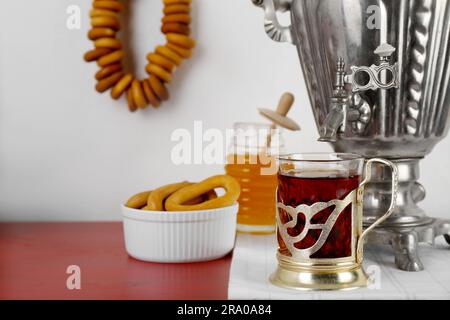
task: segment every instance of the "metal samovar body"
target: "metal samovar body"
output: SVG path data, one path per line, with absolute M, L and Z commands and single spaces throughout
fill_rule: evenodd
M 423 269 L 417 253 L 418 242 L 434 243 L 435 236 L 443 235 L 450 244 L 450 222 L 429 218 L 417 204 L 425 198 L 425 189 L 419 182 L 419 163 L 447 133 L 450 125 L 450 0 L 252 0 L 254 4 L 265 9 L 265 30 L 272 39 L 279 42 L 288 42 L 296 45 L 321 141 L 330 142 L 336 152 L 346 152 L 357 153 L 367 158 L 380 157 L 391 159 L 398 166 L 400 183 L 397 198 L 397 208 L 394 214 L 369 237 L 369 242 L 391 244 L 394 248 L 397 266 L 403 270 L 416 271 Z M 389 206 L 391 177 L 387 168 L 380 165 L 373 168 L 373 183 L 368 185 L 365 198 L 364 221 L 366 225 L 371 224 Z M 290 11 L 291 21 L 290 26 L 282 26 L 277 19 L 277 12 Z

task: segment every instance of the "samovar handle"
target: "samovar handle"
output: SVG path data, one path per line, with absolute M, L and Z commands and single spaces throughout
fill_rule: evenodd
M 277 16 L 277 12 L 281 12 L 290 11 L 292 0 L 252 0 L 253 4 L 264 9 L 265 14 L 265 18 L 264 22 L 265 30 L 268 36 L 273 40 L 279 42 L 287 42 L 293 44 L 293 38 L 291 28 L 291 26 L 282 26 L 279 22 Z

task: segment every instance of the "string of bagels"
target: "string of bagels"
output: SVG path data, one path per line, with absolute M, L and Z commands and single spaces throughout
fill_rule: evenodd
M 127 98 L 128 107 L 131 112 L 146 108 L 150 105 L 156 108 L 164 101 L 169 100 L 169 92 L 166 85 L 172 81 L 174 71 L 180 66 L 183 60 L 191 57 L 195 42 L 190 36 L 191 11 L 191 0 L 163 0 L 164 5 L 161 31 L 165 36 L 167 42 L 163 45 L 158 45 L 153 52 L 147 54 L 148 63 L 145 68 L 149 78 L 140 79 L 131 72 L 125 70 L 122 63 L 125 56 L 125 49 L 121 41 L 117 36 L 121 28 L 119 16 L 125 5 L 117 0 L 94 0 L 92 8 L 90 12 L 91 28 L 88 33 L 88 38 L 93 41 L 94 48 L 84 54 L 85 61 L 90 62 L 96 61 L 99 69 L 95 76 L 97 81 L 96 89 L 100 94 L 110 89 L 111 98 L 116 100 L 125 94 Z

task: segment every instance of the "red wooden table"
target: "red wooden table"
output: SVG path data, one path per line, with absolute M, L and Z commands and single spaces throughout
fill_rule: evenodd
M 122 224 L 117 222 L 109 223 L 0 223 L 0 299 L 227 299 L 229 272 L 231 256 L 210 262 L 187 264 L 162 264 L 141 262 L 129 257 L 125 250 L 123 239 Z M 81 270 L 81 290 L 69 290 L 66 286 L 68 275 L 65 270 L 71 265 L 78 265 Z

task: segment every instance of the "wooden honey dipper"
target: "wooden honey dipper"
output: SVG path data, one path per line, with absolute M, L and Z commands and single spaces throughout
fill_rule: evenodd
M 278 104 L 276 111 L 270 110 L 271 109 L 260 108 L 258 109 L 259 113 L 273 122 L 274 124 L 293 131 L 297 131 L 301 129 L 299 125 L 293 120 L 287 116 L 287 115 L 293 104 L 295 99 L 292 93 L 286 92 L 281 97 Z

